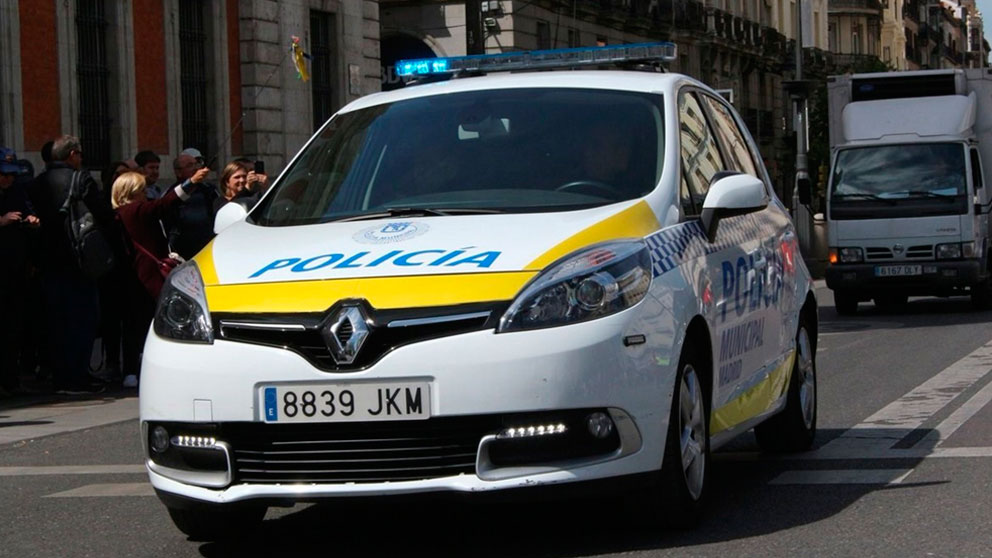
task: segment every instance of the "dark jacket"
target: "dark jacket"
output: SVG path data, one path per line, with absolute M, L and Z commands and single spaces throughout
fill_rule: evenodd
M 165 282 L 159 270 L 158 261 L 166 259 L 169 253 L 168 243 L 159 222 L 176 206 L 182 202 L 173 188 L 169 188 L 162 197 L 154 200 L 138 199 L 118 208 L 117 213 L 130 241 L 133 258 L 133 267 L 138 279 L 153 298 L 157 299 Z M 154 259 L 136 246 L 140 246 L 158 258 Z
M 25 189 L 22 184 L 14 183 L 6 189 L 0 189 L 0 216 L 4 215 L 9 212 L 21 212 L 22 222 L 0 227 L 0 272 L 13 272 L 23 274 L 28 257 L 29 249 L 29 243 L 35 231 L 30 230 L 23 221 L 26 216 L 34 214 Z
M 198 253 L 214 236 L 213 229 L 215 213 L 214 204 L 219 195 L 214 187 L 204 184 L 191 193 L 190 198 L 184 203 L 175 207 L 170 213 L 165 222 L 165 226 L 168 231 L 168 241 L 172 249 L 185 259 L 190 259 Z
M 70 244 L 65 228 L 66 215 L 60 211 L 68 195 L 74 169 L 64 162 L 53 162 L 47 170 L 38 176 L 29 190 L 30 200 L 41 223 L 41 239 L 38 260 L 39 267 L 46 272 L 82 274 Z M 80 176 L 80 185 L 83 201 L 93 216 L 97 224 L 112 243 L 119 237 L 115 222 L 113 210 L 101 194 L 99 186 L 88 171 L 82 170 Z

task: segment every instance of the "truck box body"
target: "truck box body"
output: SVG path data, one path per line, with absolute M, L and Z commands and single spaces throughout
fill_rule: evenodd
M 826 283 L 834 291 L 839 312 L 853 313 L 859 301 L 871 299 L 883 306 L 902 302 L 910 295 L 945 295 L 970 293 L 977 304 L 987 306 L 992 300 L 989 277 L 989 181 L 992 170 L 992 74 L 983 69 L 862 74 L 832 77 L 828 83 L 829 138 L 832 152 L 827 213 L 830 252 Z

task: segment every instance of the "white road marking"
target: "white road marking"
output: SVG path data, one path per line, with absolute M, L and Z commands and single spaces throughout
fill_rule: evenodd
M 135 436 L 138 436 L 139 428 L 136 420 L 139 415 L 138 400 L 135 396 L 119 399 L 109 397 L 100 400 L 61 402 L 45 405 L 0 410 L 0 445 L 38 438 L 45 436 L 81 430 L 114 423 L 135 420 Z
M 0 467 L 0 477 L 17 476 L 50 475 L 109 474 L 137 474 L 146 473 L 145 465 L 125 465 L 94 465 L 50 466 L 8 466 Z
M 992 381 L 986 385 L 924 437 L 917 445 L 938 445 L 946 440 L 961 426 L 976 414 L 992 400 Z
M 911 473 L 913 469 L 866 469 L 862 470 L 803 470 L 785 471 L 770 481 L 769 484 L 778 485 L 834 484 L 875 484 L 884 485 L 899 484 Z
M 150 483 L 146 482 L 142 483 L 93 484 L 66 491 L 56 493 L 45 496 L 47 498 L 84 497 L 114 497 L 137 496 L 155 496 L 154 490 Z
M 962 393 L 981 380 L 992 371 L 992 340 L 867 418 L 821 448 L 809 454 L 810 458 L 831 458 L 835 455 L 852 458 L 890 448 L 922 425 Z

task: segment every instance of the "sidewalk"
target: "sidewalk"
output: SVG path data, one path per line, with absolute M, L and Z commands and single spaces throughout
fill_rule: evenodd
M 22 395 L 0 400 L 0 450 L 4 445 L 61 433 L 75 431 L 139 418 L 138 399 L 135 390 L 117 390 L 96 395 L 76 396 L 62 396 L 51 394 L 36 394 Z

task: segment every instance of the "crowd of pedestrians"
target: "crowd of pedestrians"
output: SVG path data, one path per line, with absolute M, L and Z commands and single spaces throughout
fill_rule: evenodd
M 0 380 L 0 399 L 34 389 L 64 394 L 100 393 L 110 384 L 132 389 L 138 386 L 142 348 L 154 314 L 156 301 L 169 270 L 195 255 L 212 240 L 214 215 L 223 204 L 233 201 L 251 206 L 267 185 L 267 177 L 255 169 L 251 160 L 240 158 L 229 162 L 219 174 L 219 184 L 209 182 L 211 171 L 199 149 L 186 148 L 173 161 L 175 183 L 160 182 L 161 157 L 149 150 L 139 151 L 132 159 L 110 163 L 97 182 L 84 165 L 85 154 L 77 137 L 63 135 L 41 148 L 45 167 L 36 174 L 29 161 L 17 158 L 15 151 L 0 147 Z M 86 271 L 67 227 L 69 201 L 79 199 L 113 252 L 113 268 L 97 277 Z M 93 366 L 96 342 L 102 350 L 102 366 Z

